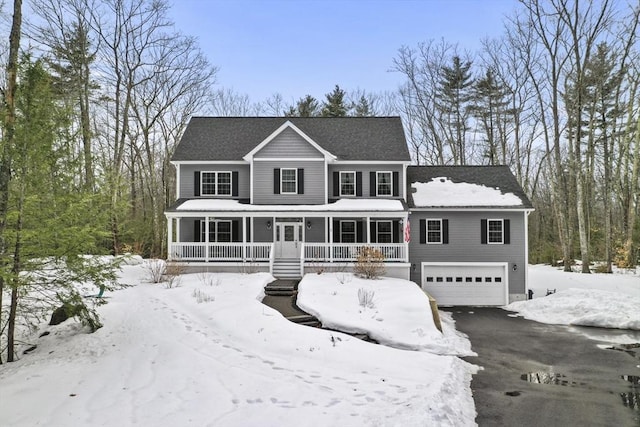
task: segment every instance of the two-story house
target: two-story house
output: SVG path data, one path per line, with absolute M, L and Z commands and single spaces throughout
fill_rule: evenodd
M 463 228 L 451 228 L 468 218 L 455 216 L 459 205 L 448 206 L 449 211 L 427 205 L 416 204 L 410 193 L 412 183 L 430 180 L 428 169 L 412 166 L 400 117 L 324 118 L 244 117 L 240 118 L 193 117 L 171 159 L 177 174 L 177 201 L 166 213 L 168 224 L 168 258 L 187 263 L 192 270 L 229 271 L 268 271 L 278 278 L 301 277 L 305 272 L 351 270 L 362 246 L 377 247 L 384 255 L 387 275 L 415 280 L 426 288 L 432 283 L 449 283 L 450 274 L 435 274 L 430 262 L 438 262 L 439 269 L 449 266 L 443 261 L 465 263 L 502 263 L 504 275 L 500 282 L 505 299 L 498 301 L 495 297 L 479 301 L 488 305 L 498 305 L 524 296 L 527 276 L 507 274 L 512 258 L 499 258 L 507 251 L 493 251 L 494 255 L 455 258 L 463 243 L 454 239 L 454 235 L 464 236 Z M 520 204 L 509 207 L 524 214 L 518 217 L 506 216 L 511 241 L 526 245 L 526 212 L 531 206 L 525 196 Z M 420 243 L 423 233 L 433 236 L 434 218 L 440 220 L 441 227 L 449 226 L 448 243 L 441 242 L 442 255 L 434 257 L 435 241 Z M 462 283 L 479 286 L 475 276 L 470 284 L 465 276 Z M 518 258 L 521 270 L 526 271 L 526 260 Z M 408 219 L 414 208 L 418 222 Z M 498 225 L 489 221 L 486 226 L 492 230 Z M 434 209 L 447 215 L 433 216 Z M 493 205 L 492 211 L 506 207 Z M 487 215 L 492 222 L 497 215 Z M 516 239 L 515 233 L 525 233 Z

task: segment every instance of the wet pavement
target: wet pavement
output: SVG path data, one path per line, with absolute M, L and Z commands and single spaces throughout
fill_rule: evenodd
M 454 307 L 442 309 L 452 312 L 458 329 L 469 336 L 473 349 L 479 356 L 465 358 L 468 362 L 484 367 L 473 378 L 471 385 L 478 414 L 476 420 L 479 426 L 640 426 L 640 386 L 637 379 L 640 374 L 640 348 L 630 345 L 613 344 L 610 340 L 622 334 L 627 341 L 630 336 L 634 343 L 640 343 L 640 332 L 547 325 L 523 319 L 501 309 Z

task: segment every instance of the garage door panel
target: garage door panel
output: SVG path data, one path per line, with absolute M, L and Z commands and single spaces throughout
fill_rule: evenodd
M 431 265 L 423 264 L 422 287 L 437 300 L 438 305 L 506 305 L 506 273 L 504 264 L 498 265 Z

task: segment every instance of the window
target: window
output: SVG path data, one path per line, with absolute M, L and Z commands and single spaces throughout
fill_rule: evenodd
M 281 169 L 281 194 L 297 194 L 297 169 Z
M 209 242 L 232 242 L 232 230 L 231 221 L 209 221 Z M 201 219 L 200 233 L 201 231 L 201 242 L 206 242 L 206 232 L 205 221 Z
M 439 244 L 443 243 L 442 234 L 442 219 L 430 219 L 426 221 L 427 227 L 427 244 Z
M 392 243 L 393 239 L 392 234 L 392 221 L 377 221 L 377 234 L 376 238 L 378 243 Z
M 201 195 L 231 195 L 232 191 L 232 183 L 231 185 L 232 176 L 232 172 L 201 172 Z
M 390 196 L 392 195 L 392 172 L 376 172 L 377 184 L 377 195 L 381 195 Z
M 339 176 L 340 178 L 340 196 L 356 196 L 356 186 L 355 182 L 356 182 L 355 172 L 349 172 L 341 171 Z
M 340 238 L 342 243 L 356 243 L 356 221 L 340 221 Z
M 503 220 L 487 220 L 487 240 L 489 244 L 503 244 Z

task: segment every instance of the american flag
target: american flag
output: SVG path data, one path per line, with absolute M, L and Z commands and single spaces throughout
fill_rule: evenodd
M 404 241 L 406 242 L 410 242 L 410 222 L 407 218 L 404 229 Z

